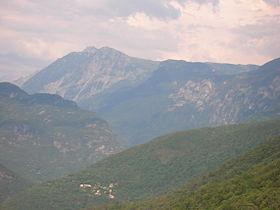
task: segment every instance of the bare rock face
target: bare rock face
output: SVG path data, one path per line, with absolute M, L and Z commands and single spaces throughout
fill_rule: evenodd
M 121 52 L 111 48 L 105 47 L 98 49 L 94 47 L 87 47 L 84 51 L 71 53 L 53 63 L 29 79 L 22 85 L 23 89 L 30 93 L 34 93 L 36 92 L 57 94 L 65 98 L 81 103 L 86 100 L 90 100 L 97 94 L 103 93 L 105 91 L 114 91 L 119 88 L 128 86 L 129 87 L 137 85 L 151 75 L 151 73 L 158 67 L 158 62 L 135 58 L 128 56 Z
M 142 143 L 156 136 L 182 129 L 189 129 L 198 127 L 240 123 L 244 122 L 266 120 L 280 117 L 280 110 L 279 106 L 280 100 L 279 84 L 280 70 L 280 59 L 276 59 L 260 67 L 256 70 L 242 72 L 242 70 L 235 74 L 222 73 L 221 71 L 223 64 L 220 64 L 219 71 L 213 70 L 213 66 L 217 67 L 217 64 L 195 63 L 190 63 L 182 61 L 168 61 L 162 62 L 158 70 L 154 72 L 152 76 L 142 84 L 124 93 L 125 97 L 121 97 L 117 98 L 115 94 L 111 94 L 109 98 L 116 99 L 114 106 L 103 112 L 104 117 L 112 122 L 124 142 L 128 142 L 133 144 Z M 107 99 L 109 104 L 114 102 Z
M 176 92 L 169 95 L 169 99 L 173 100 L 174 104 L 169 107 L 167 111 L 174 111 L 177 107 L 181 107 L 189 103 L 190 104 L 194 104 L 194 105 L 199 112 L 204 111 L 205 107 L 209 103 L 211 99 L 215 94 L 215 89 L 214 85 L 215 85 L 212 81 L 208 79 L 204 79 L 204 80 L 196 82 L 191 80 L 187 81 L 185 85 L 182 87 Z
M 259 113 L 263 113 L 274 112 L 279 113 L 279 108 L 276 107 L 280 100 L 280 63 L 279 66 L 269 68 L 270 71 L 261 66 L 259 70 L 241 74 L 219 80 L 213 80 L 201 78 L 199 79 L 189 80 L 183 85 L 177 88 L 175 93 L 170 94 L 169 97 L 174 103 L 168 109 L 168 111 L 174 111 L 189 104 L 192 104 L 197 112 L 203 112 L 204 114 L 209 116 L 208 121 L 209 125 L 216 125 L 236 123 L 242 122 L 244 120 Z M 212 111 L 210 112 L 204 111 L 208 109 Z

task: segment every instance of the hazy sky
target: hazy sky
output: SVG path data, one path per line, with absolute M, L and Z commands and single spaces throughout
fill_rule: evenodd
M 98 47 L 107 46 L 117 49 L 129 55 L 157 60 L 161 60 L 169 58 L 191 61 L 202 61 L 236 63 L 249 64 L 247 63 L 262 64 L 269 60 L 280 56 L 280 0 L 0 0 L 0 80 L 12 80 L 20 76 L 26 75 L 41 69 L 56 59 L 63 56 L 72 51 L 80 51 L 89 46 L 94 46 Z

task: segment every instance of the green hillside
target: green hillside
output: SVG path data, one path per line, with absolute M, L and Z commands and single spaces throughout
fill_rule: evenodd
M 94 113 L 79 109 L 75 103 L 64 99 L 57 95 L 45 94 L 39 94 L 29 95 L 14 85 L 7 83 L 0 83 L 0 163 L 17 173 L 36 181 L 44 181 L 54 179 L 76 172 L 113 153 L 119 151 L 120 147 L 116 140 L 112 131 L 107 122 Z
M 89 208 L 92 210 L 100 210 L 104 209 L 108 210 L 127 209 L 159 209 L 163 210 L 176 209 L 222 209 L 226 210 L 243 209 L 268 209 L 275 210 L 280 209 L 280 138 L 278 137 L 242 156 L 233 160 L 203 176 L 188 183 L 179 189 L 169 194 L 145 201 L 140 202 L 123 204 L 102 206 L 103 207 Z
M 2 202 L 6 199 L 22 191 L 27 188 L 32 186 L 33 183 L 25 178 L 22 177 L 10 170 L 1 164 L 0 165 L 0 202 Z
M 274 137 L 280 136 L 280 120 L 275 120 L 266 122 L 247 124 L 222 126 L 220 127 L 209 127 L 178 132 L 159 137 L 146 144 L 134 147 L 100 161 L 90 167 L 75 174 L 53 181 L 36 186 L 22 193 L 18 196 L 4 203 L 2 207 L 6 210 L 11 209 L 26 209 L 30 210 L 35 209 L 78 209 L 96 205 L 120 202 L 143 200 L 155 196 L 169 192 L 182 185 L 187 181 L 197 177 L 213 169 L 263 143 Z

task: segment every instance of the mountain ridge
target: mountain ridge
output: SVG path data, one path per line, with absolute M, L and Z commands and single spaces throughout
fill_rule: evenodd
M 32 95 L 30 95 L 21 89 L 17 86 L 11 83 L 7 82 L 4 82 L 0 83 L 0 96 L 5 97 L 7 97 L 16 101 L 27 105 L 28 104 L 33 105 L 31 104 L 51 105 L 65 107 L 71 108 L 78 109 L 78 107 L 76 103 L 72 101 L 64 99 L 60 96 L 55 94 L 41 93 L 36 93 Z
M 280 110 L 276 107 L 280 100 L 278 87 L 280 70 L 279 58 L 260 66 L 252 65 L 241 65 L 195 62 L 188 62 L 181 60 L 169 60 L 158 62 L 134 58 L 114 49 L 106 47 L 98 49 L 93 47 L 81 52 L 77 52 L 64 57 L 51 64 L 26 82 L 22 87 L 29 92 L 41 92 L 56 93 L 77 102 L 83 109 L 95 111 L 106 118 L 117 133 L 120 143 L 130 146 L 143 143 L 154 137 L 178 130 L 200 127 L 239 123 L 257 120 L 265 120 L 271 117 L 280 118 Z
M 280 109 L 277 105 L 280 100 L 279 91 L 280 64 L 275 65 L 268 71 L 264 71 L 261 66 L 259 69 L 234 75 L 224 74 L 213 71 L 211 67 L 201 63 L 187 63 L 183 61 L 169 61 L 162 62 L 158 70 L 156 70 L 150 78 L 136 87 L 127 91 L 109 95 L 103 99 L 105 104 L 114 104 L 108 109 L 99 111 L 113 126 L 119 133 L 123 142 L 127 142 L 131 145 L 142 143 L 149 139 L 161 134 L 175 131 L 181 129 L 189 129 L 197 127 L 210 126 L 239 123 L 244 122 L 249 118 L 257 120 L 256 113 L 263 113 L 261 119 L 270 119 L 264 115 L 271 117 L 279 118 Z M 117 96 L 125 96 L 118 101 Z M 264 65 L 268 69 L 269 63 Z M 137 113 L 136 110 L 142 110 Z

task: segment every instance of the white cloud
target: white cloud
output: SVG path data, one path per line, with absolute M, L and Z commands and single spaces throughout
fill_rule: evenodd
M 133 56 L 143 57 L 153 59 L 161 59 L 174 58 L 195 61 L 211 61 L 237 63 L 255 63 L 259 64 L 279 56 L 279 39 L 280 12 L 279 1 L 267 0 L 146 0 L 139 1 L 135 0 L 52 0 L 45 1 L 30 0 L 5 0 L 0 2 L 0 56 L 5 59 L 0 60 L 0 75 L 23 75 L 42 68 L 48 63 L 72 51 L 78 51 L 90 45 L 98 47 L 111 46 Z
M 214 7 L 208 4 L 203 5 L 199 5 L 193 2 L 187 3 L 184 8 L 184 14 L 177 21 L 178 27 L 182 31 L 176 30 L 180 40 L 178 51 L 174 53 L 164 52 L 164 57 L 173 57 L 179 59 L 185 59 L 189 60 L 240 63 L 252 63 L 261 64 L 271 59 L 279 56 L 279 48 L 280 38 L 278 35 L 280 31 L 279 8 L 272 8 L 262 1 L 252 0 L 228 0 L 226 1 L 220 1 L 219 5 Z

